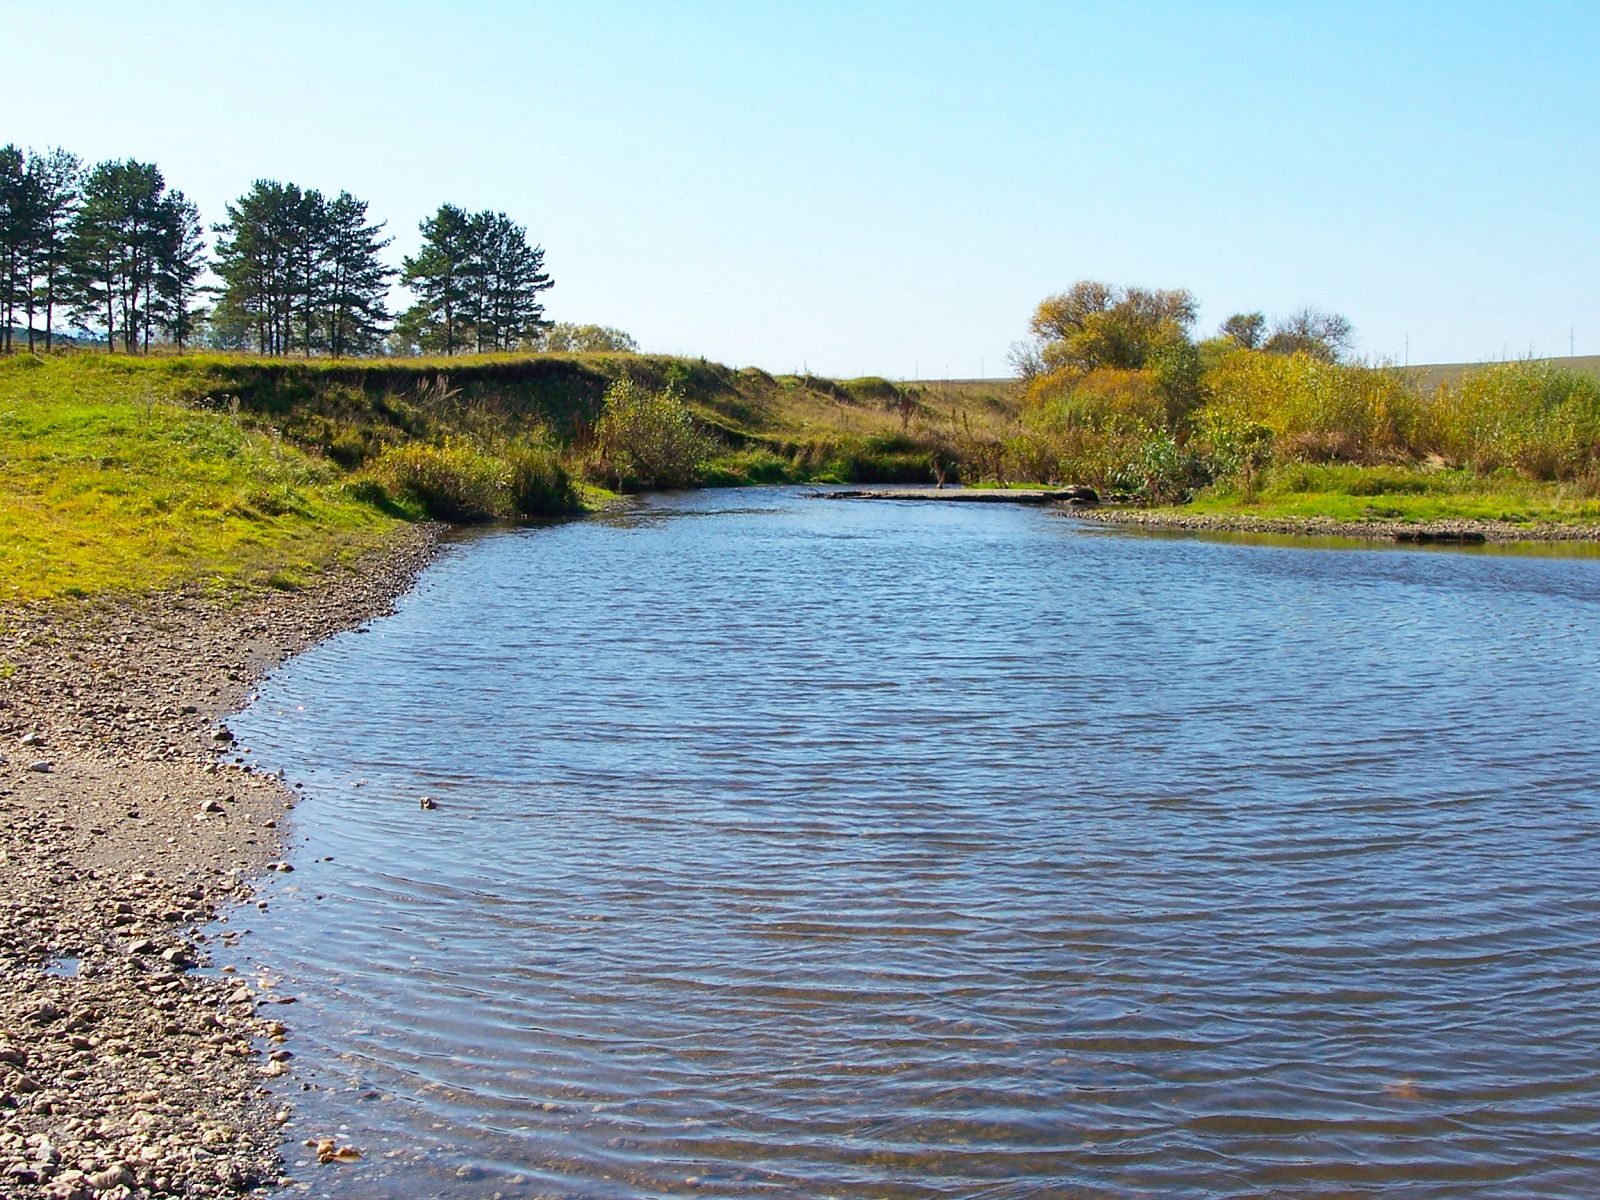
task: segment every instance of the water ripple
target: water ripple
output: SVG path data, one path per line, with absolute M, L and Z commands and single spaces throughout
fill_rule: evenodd
M 299 1138 L 334 1130 L 368 1155 L 357 1169 L 303 1175 L 313 1196 L 594 1197 L 1592 1196 L 1600 1192 L 1600 785 L 1600 565 L 1592 560 L 1330 550 L 1107 535 L 1037 511 L 992 507 L 811 504 L 781 490 L 672 498 L 603 520 L 474 538 L 452 547 L 393 618 L 303 655 L 270 681 L 237 730 L 260 760 L 305 785 L 295 871 L 229 923 L 252 930 L 240 947 L 293 991 Z

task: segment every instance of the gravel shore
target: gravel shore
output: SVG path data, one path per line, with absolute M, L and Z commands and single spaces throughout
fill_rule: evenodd
M 247 701 L 255 679 L 293 653 L 387 610 L 434 553 L 435 529 L 408 527 L 384 552 L 305 591 L 222 601 L 181 594 L 0 611 L 0 1030 L 0 1196 L 127 1200 L 132 1197 L 228 1195 L 281 1183 L 277 1127 L 288 1115 L 274 1111 L 263 1080 L 288 1070 L 280 1017 L 289 1011 L 268 982 L 209 971 L 203 926 L 226 904 L 251 899 L 251 877 L 273 865 L 281 847 L 276 827 L 294 798 L 275 778 L 255 774 L 233 759 L 220 719 Z
M 1073 508 L 1070 515 L 1081 519 L 1154 530 L 1298 535 L 1402 541 L 1466 540 L 1496 543 L 1523 542 L 1600 542 L 1600 527 L 1543 523 L 1520 523 L 1467 519 L 1420 522 L 1379 521 L 1351 522 L 1318 517 L 1294 518 L 1267 518 L 1238 514 L 1196 514 L 1117 507 Z

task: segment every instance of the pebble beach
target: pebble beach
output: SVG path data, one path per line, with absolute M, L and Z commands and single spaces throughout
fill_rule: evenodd
M 253 903 L 252 880 L 268 869 L 287 870 L 280 831 L 295 799 L 276 777 L 257 773 L 235 751 L 224 718 L 249 700 L 255 681 L 291 654 L 387 611 L 433 554 L 437 529 L 407 527 L 381 552 L 304 590 L 218 598 L 185 593 L 0 610 L 0 1022 L 0 1196 L 64 1199 L 228 1196 L 285 1182 L 277 1148 L 287 1112 L 265 1084 L 293 1071 L 292 1000 L 271 980 L 212 969 L 215 942 L 239 936 L 215 921 L 221 911 Z

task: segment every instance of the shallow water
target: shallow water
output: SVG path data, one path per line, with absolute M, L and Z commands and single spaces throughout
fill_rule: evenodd
M 258 760 L 303 784 L 293 872 L 268 885 L 269 911 L 233 914 L 242 952 L 294 996 L 291 1163 L 307 1156 L 298 1139 L 335 1133 L 367 1155 L 361 1164 L 296 1169 L 314 1196 L 417 1196 L 1592 1196 L 1600 1193 L 1600 563 L 1418 550 L 1330 550 L 1126 536 L 1032 508 L 814 502 L 783 490 L 663 497 L 621 517 L 481 536 L 452 546 L 393 617 L 294 659 L 233 725 Z

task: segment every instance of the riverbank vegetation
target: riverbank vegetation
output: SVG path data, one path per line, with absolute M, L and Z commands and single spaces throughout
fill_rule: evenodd
M 1086 484 L 1133 503 L 1266 516 L 1330 516 L 1345 521 L 1479 519 L 1600 524 L 1600 379 L 1549 361 L 1492 364 L 1425 386 L 1409 371 L 1346 360 L 1347 324 L 1309 309 L 1276 324 L 1242 313 L 1212 339 L 1191 337 L 1195 303 L 1186 293 L 1088 286 L 1042 304 L 1016 380 L 907 384 L 876 377 L 835 380 L 636 353 L 625 333 L 600 327 L 564 327 L 571 342 L 593 352 L 468 354 L 366 359 L 204 353 L 125 355 L 75 349 L 0 358 L 0 598 L 47 597 L 174 585 L 291 587 L 379 542 L 400 520 L 521 521 L 575 512 L 596 495 L 649 488 L 787 482 Z
M 1205 508 L 1407 519 L 1492 515 L 1514 520 L 1600 520 L 1600 378 L 1546 360 L 1492 364 L 1431 379 L 1416 371 L 1348 360 L 1352 330 L 1343 318 L 1307 307 L 1271 325 L 1261 313 L 1235 314 L 1209 339 L 1193 337 L 1196 303 L 1187 292 L 1123 289 L 1086 280 L 1039 304 L 1027 340 L 1012 353 L 1023 382 L 1016 433 L 966 450 L 962 460 L 998 481 L 1083 482 L 1145 504 L 1191 503 Z
M 997 435 L 1008 417 L 1004 387 L 915 389 L 876 379 L 839 381 L 738 370 L 702 361 L 623 353 L 478 355 L 421 359 L 336 360 L 203 354 L 131 356 L 60 350 L 0 358 L 0 600 L 44 598 L 180 585 L 292 587 L 379 542 L 397 521 L 431 518 L 459 522 L 537 519 L 575 511 L 603 490 L 801 480 L 933 480 L 942 443 L 927 434 L 927 422 L 951 423 L 946 405 L 966 404 L 970 425 Z M 582 338 L 620 338 L 618 331 L 588 330 Z
M 433 518 L 456 522 L 535 519 L 575 511 L 600 489 L 796 482 L 1086 483 L 1144 505 L 1185 504 L 1191 511 L 1367 520 L 1481 519 L 1600 523 L 1600 379 L 1548 362 L 1495 363 L 1426 390 L 1405 370 L 1339 361 L 1338 353 L 1257 350 L 1230 340 L 1135 339 L 1100 328 L 1074 346 L 1038 356 L 1043 368 L 1019 380 L 919 384 L 777 375 L 694 360 L 620 352 L 347 360 L 197 354 L 128 356 L 78 351 L 0 359 L 0 597 L 43 596 L 189 583 L 223 587 L 294 584 L 375 544 L 396 521 Z M 1138 365 L 1096 362 L 1096 339 Z

